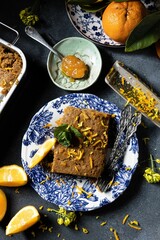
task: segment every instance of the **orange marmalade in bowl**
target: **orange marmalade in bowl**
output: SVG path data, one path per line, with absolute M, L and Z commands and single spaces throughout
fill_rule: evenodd
M 80 37 L 70 37 L 62 40 L 55 45 L 54 46 L 55 49 L 63 55 L 62 59 L 58 58 L 56 55 L 51 52 L 49 53 L 47 61 L 47 69 L 50 77 L 53 82 L 56 86 L 69 91 L 78 91 L 86 89 L 92 85 L 96 82 L 100 74 L 102 67 L 102 60 L 101 55 L 98 49 L 95 44 L 88 40 Z
M 88 65 L 85 64 L 82 60 L 77 57 L 73 55 L 69 55 L 65 56 L 62 60 L 61 67 L 62 72 L 67 76 L 74 80 L 76 79 L 80 79 L 85 78 L 88 74 L 89 70 Z

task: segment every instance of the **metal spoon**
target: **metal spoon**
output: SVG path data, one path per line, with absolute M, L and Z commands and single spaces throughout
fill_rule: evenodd
M 59 52 L 50 46 L 45 40 L 38 32 L 34 27 L 30 26 L 26 26 L 25 29 L 26 34 L 43 45 L 46 47 L 52 52 L 57 55 L 60 60 L 62 60 L 64 56 Z

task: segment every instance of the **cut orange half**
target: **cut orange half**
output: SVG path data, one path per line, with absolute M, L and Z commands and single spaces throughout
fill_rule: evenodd
M 7 208 L 7 199 L 5 194 L 3 190 L 0 189 L 0 222 L 2 220 L 5 215 Z
M 30 206 L 26 206 L 19 211 L 17 213 L 10 221 L 7 227 L 6 228 L 6 235 L 10 235 L 21 232 L 27 229 L 32 226 L 37 222 L 39 221 L 40 217 L 40 215 L 37 209 L 33 206 L 29 205 Z
M 56 141 L 56 139 L 55 138 L 51 138 L 49 139 L 48 139 L 40 146 L 38 150 L 35 154 L 31 160 L 28 165 L 29 168 L 32 168 L 42 161 L 44 158 L 54 146 Z
M 21 167 L 17 165 L 13 164 L 14 165 L 9 165 L 1 167 L 0 170 L 0 185 L 2 186 L 13 187 L 17 187 L 22 186 L 26 184 L 28 180 L 27 175 L 22 167 Z

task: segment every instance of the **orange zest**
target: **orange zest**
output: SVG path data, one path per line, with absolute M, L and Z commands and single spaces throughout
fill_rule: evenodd
M 19 166 L 15 164 L 11 165 L 9 165 L 1 167 L 0 170 L 0 186 L 15 187 L 17 187 L 25 185 L 28 181 L 27 175 L 22 167 Z
M 40 217 L 40 215 L 37 209 L 33 206 L 29 205 L 24 207 L 15 214 L 15 215 L 10 221 L 7 227 L 6 228 L 6 235 L 10 235 L 21 232 L 27 229 L 32 226 L 39 221 Z
M 3 190 L 0 189 L 0 221 L 4 218 L 7 208 L 7 199 L 5 194 Z
M 119 236 L 117 232 L 114 228 L 110 228 L 110 231 L 113 232 L 115 240 L 120 240 Z
M 123 219 L 122 224 L 125 224 L 128 218 L 129 218 L 129 213 L 128 215 L 127 213 Z
M 141 230 L 143 229 L 139 226 L 135 224 L 129 223 L 128 222 L 128 226 L 137 230 Z

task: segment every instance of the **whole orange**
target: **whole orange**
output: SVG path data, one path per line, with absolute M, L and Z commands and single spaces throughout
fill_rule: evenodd
M 160 58 L 160 39 L 155 43 L 157 56 Z
M 129 1 L 127 2 L 111 2 L 105 9 L 102 15 L 102 27 L 105 33 L 112 39 L 116 41 L 121 43 L 125 43 L 131 32 L 139 23 L 146 15 L 147 13 L 146 7 L 144 5 L 141 1 Z

